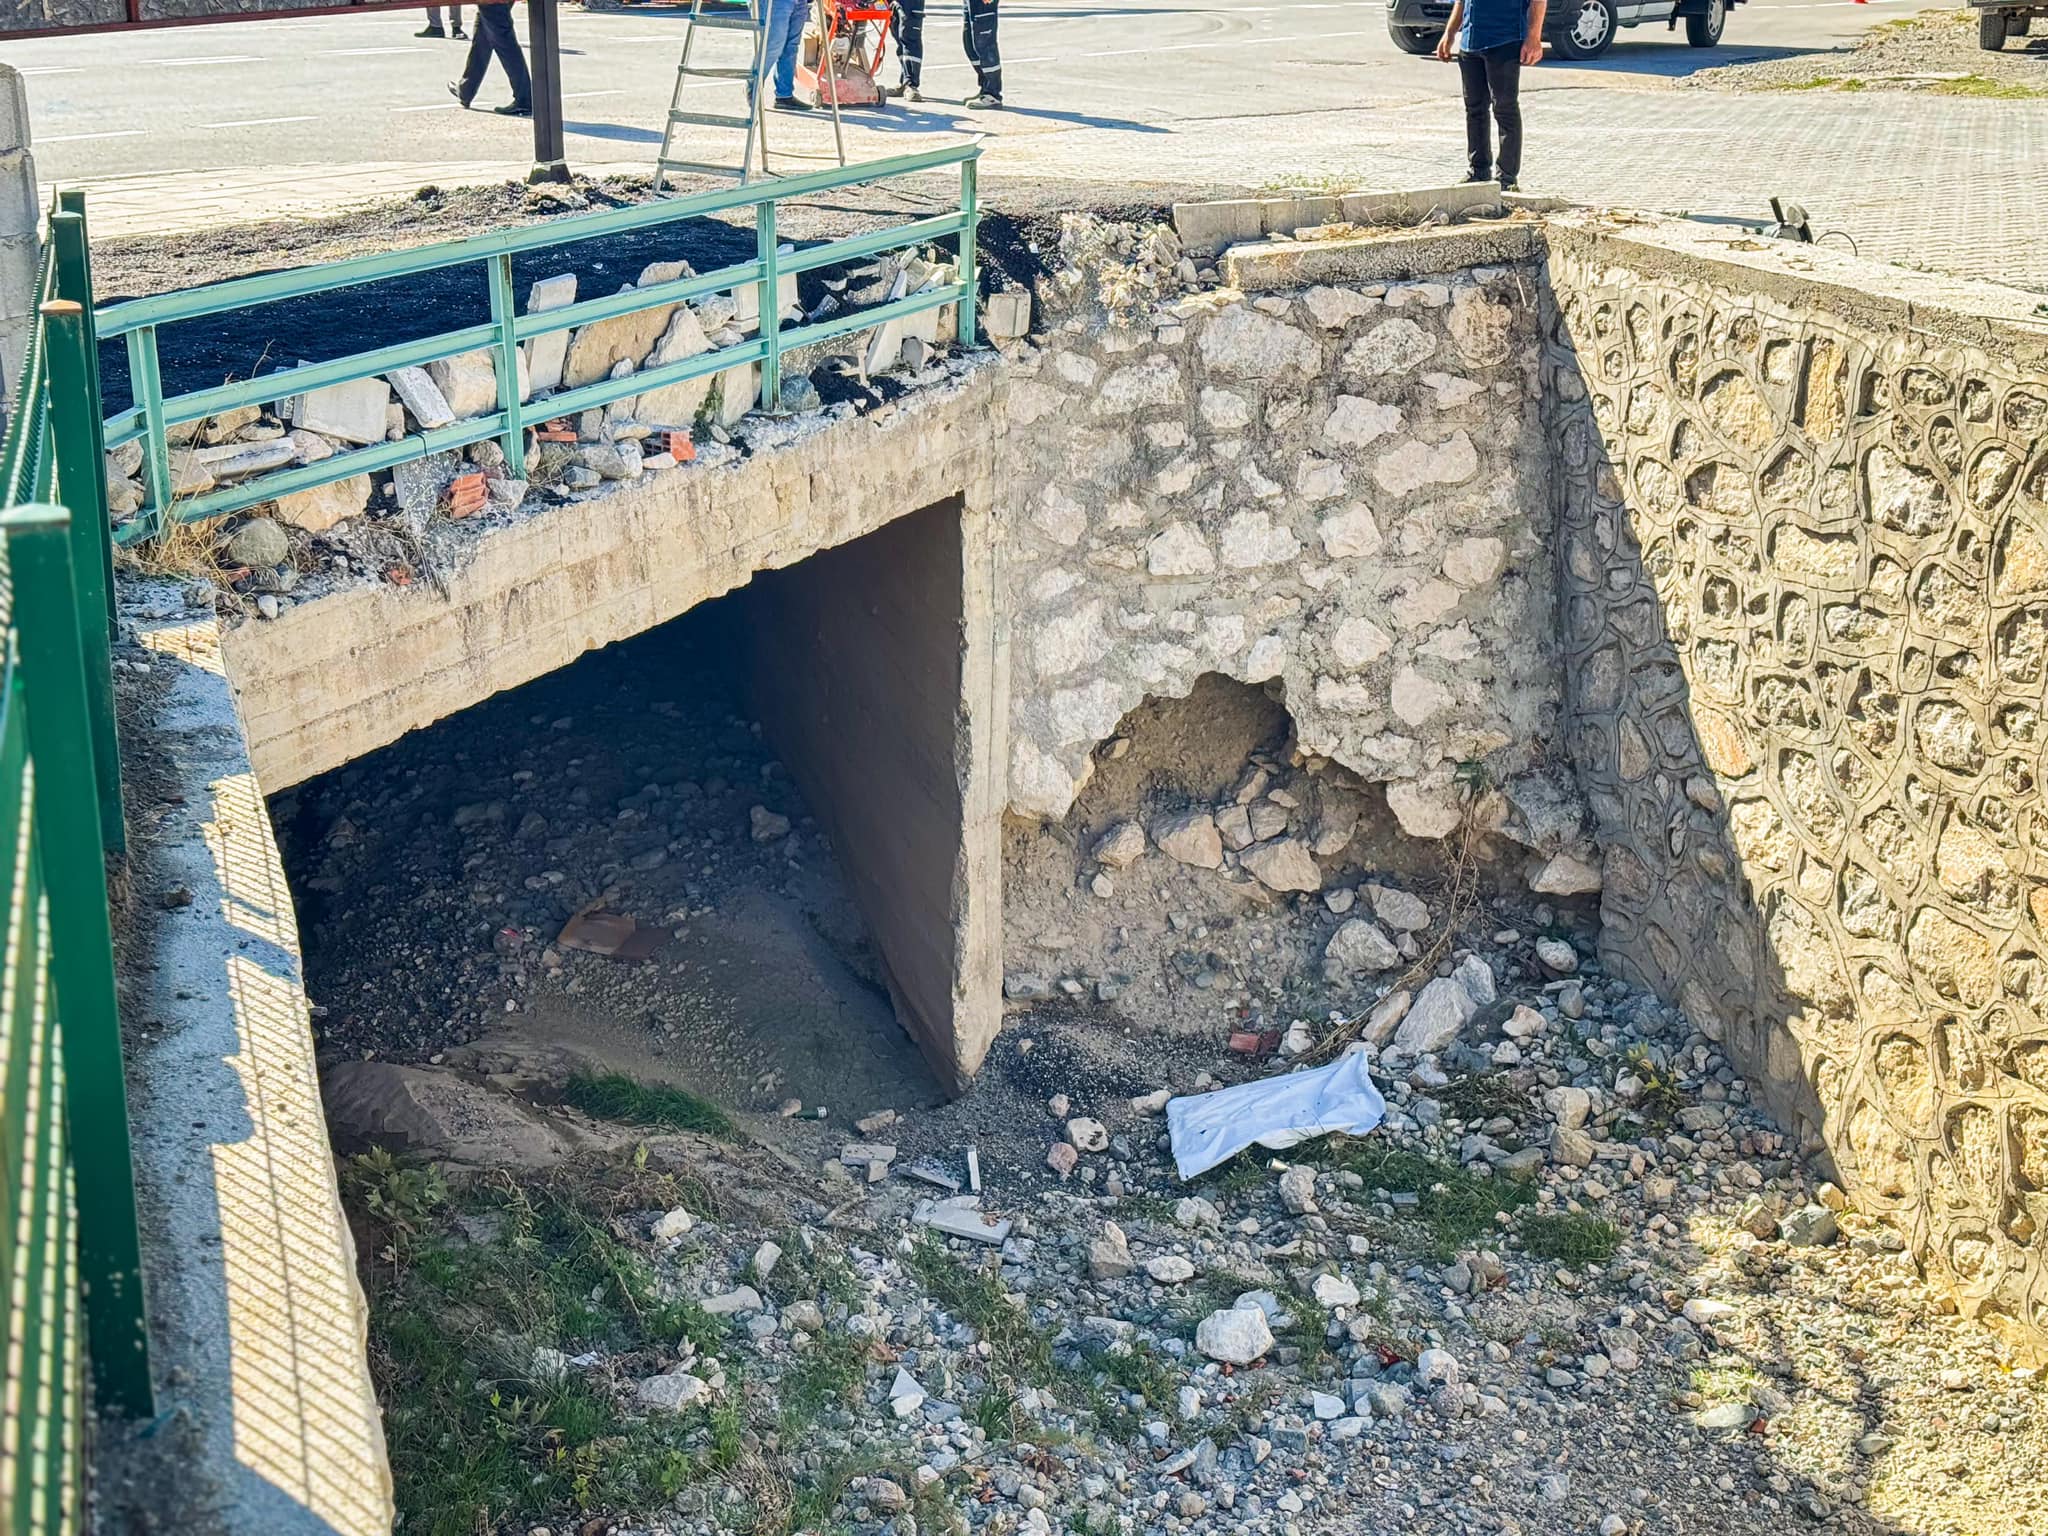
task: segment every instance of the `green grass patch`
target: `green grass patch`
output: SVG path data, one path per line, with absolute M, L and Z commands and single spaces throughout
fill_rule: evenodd
M 1530 1214 L 1520 1219 L 1516 1227 L 1528 1252 L 1540 1258 L 1581 1265 L 1607 1262 L 1619 1247 L 1622 1234 L 1612 1223 L 1583 1213 L 1556 1212 Z
M 852 1334 L 828 1330 L 814 1339 L 782 1379 L 780 1397 L 784 1418 L 800 1424 L 828 1405 L 848 1406 L 858 1400 L 872 1354 L 867 1340 Z
M 1006 1371 L 1034 1382 L 1046 1382 L 1052 1374 L 1051 1336 L 1033 1324 L 1026 1308 L 1012 1301 L 992 1267 L 983 1269 L 959 1261 L 929 1229 L 920 1232 L 905 1263 L 930 1297 L 958 1319 L 974 1327 L 990 1346 L 995 1362 Z
M 2021 82 L 1997 80 L 1977 75 L 1969 75 L 1959 79 L 1936 81 L 1917 88 L 1936 95 L 2001 99 L 2034 99 L 2048 96 L 2048 90 Z
M 595 1074 L 577 1073 L 563 1087 L 563 1102 L 593 1117 L 621 1123 L 700 1133 L 728 1139 L 737 1133 L 735 1124 L 721 1108 L 698 1096 L 670 1085 L 645 1083 L 618 1073 Z
M 662 1508 L 684 1486 L 709 1474 L 703 1414 L 636 1416 L 577 1372 L 555 1373 L 535 1362 L 536 1347 L 574 1353 L 590 1348 L 671 1357 L 675 1341 L 688 1335 L 713 1344 L 723 1335 L 696 1307 L 664 1302 L 645 1257 L 613 1233 L 600 1207 L 610 1200 L 642 1209 L 675 1200 L 674 1181 L 635 1170 L 594 1188 L 555 1174 L 523 1182 L 505 1176 L 444 1200 L 428 1200 L 385 1159 L 365 1158 L 350 1165 L 350 1202 L 376 1231 L 378 1260 L 365 1273 L 371 1294 L 371 1349 L 406 1536 L 472 1536 L 475 1531 L 572 1511 L 628 1513 Z
M 1368 1188 L 1417 1195 L 1417 1204 L 1404 1212 L 1397 1207 L 1397 1219 L 1414 1223 L 1426 1237 L 1427 1252 L 1441 1261 L 1450 1262 L 1461 1248 L 1496 1230 L 1496 1214 L 1516 1212 L 1534 1198 L 1534 1183 L 1501 1175 L 1481 1176 L 1460 1166 L 1415 1152 L 1358 1142 L 1345 1145 L 1337 1166 L 1357 1174 Z

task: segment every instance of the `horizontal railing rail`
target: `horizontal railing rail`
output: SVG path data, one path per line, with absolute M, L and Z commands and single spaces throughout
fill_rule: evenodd
M 671 385 L 757 366 L 760 407 L 774 411 L 781 398 L 781 357 L 788 351 L 951 305 L 963 345 L 975 342 L 978 141 L 932 150 L 321 265 L 256 276 L 108 305 L 95 316 L 98 338 L 126 338 L 132 403 L 102 419 L 107 448 L 142 442 L 146 489 L 142 509 L 114 533 L 127 544 L 161 533 L 166 519 L 193 521 L 218 517 L 290 494 L 495 439 L 513 467 L 525 462 L 525 430 L 533 422 L 568 417 Z M 241 309 L 469 265 L 483 265 L 488 282 L 489 320 L 332 359 L 166 396 L 162 382 L 163 329 Z M 178 496 L 171 430 L 239 410 L 482 350 L 490 352 L 498 383 L 495 409 L 373 443 Z M 755 256 L 718 269 L 542 310 L 517 312 L 511 258 L 745 209 L 756 216 Z M 749 288 L 757 296 L 758 334 L 690 356 L 522 401 L 519 384 L 521 348 L 538 337 Z M 781 250 L 776 231 L 778 206 L 794 199 L 954 167 L 960 172 L 960 203 L 955 211 L 791 251 Z M 881 304 L 784 329 L 779 294 L 785 277 L 948 239 L 958 242 L 956 276 Z

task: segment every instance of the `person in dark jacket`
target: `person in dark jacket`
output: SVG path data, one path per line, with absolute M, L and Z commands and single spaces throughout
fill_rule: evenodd
M 1467 128 L 1469 182 L 1492 181 L 1496 165 L 1504 191 L 1517 187 L 1522 151 L 1522 125 L 1519 101 L 1519 72 L 1522 65 L 1535 66 L 1542 60 L 1542 31 L 1547 0 L 1456 0 L 1436 52 L 1439 59 L 1449 61 L 1455 52 L 1460 69 Z M 1489 106 L 1499 129 L 1499 151 L 1496 163 L 1488 120 Z
M 998 0 L 963 0 L 963 47 L 977 77 L 978 91 L 963 104 L 970 109 L 996 109 L 1002 106 L 1002 76 L 998 45 Z
M 502 115 L 528 117 L 532 115 L 530 72 L 512 20 L 512 0 L 483 0 L 475 6 L 475 30 L 460 80 L 449 82 L 449 91 L 465 109 L 470 106 L 495 55 L 507 74 L 514 100 L 492 110 Z
M 922 102 L 921 87 L 922 47 L 926 0 L 891 0 L 901 76 L 899 88 L 884 94 L 902 97 L 913 103 Z

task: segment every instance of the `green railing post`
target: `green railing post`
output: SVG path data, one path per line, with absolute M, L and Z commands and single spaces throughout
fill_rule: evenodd
M 961 205 L 964 227 L 960 235 L 958 270 L 964 289 L 957 315 L 957 329 L 960 345 L 973 348 L 977 340 L 978 276 L 977 265 L 978 213 L 978 177 L 977 160 L 971 157 L 961 162 Z
M 90 398 L 93 408 L 94 447 L 104 458 L 104 410 L 94 309 L 94 291 L 83 190 L 67 189 L 57 192 L 58 213 L 51 220 L 57 270 L 56 297 L 78 302 L 84 308 Z M 99 530 L 109 637 L 118 633 L 113 567 L 114 545 L 110 520 L 102 516 Z
M 13 612 L 35 785 L 34 812 L 49 913 L 52 985 L 62 1041 L 70 1153 L 80 1194 L 79 1245 L 93 1375 L 102 1402 L 133 1417 L 153 1413 L 145 1306 L 104 863 L 86 717 L 89 705 L 76 616 L 68 512 L 60 506 L 28 505 L 0 512 L 12 579 Z
M 165 419 L 164 402 L 155 325 L 146 325 L 128 334 L 128 352 L 131 398 L 144 415 L 150 533 L 161 535 L 168 528 L 174 496 Z
M 757 205 L 757 249 L 761 270 L 759 285 L 758 324 L 764 347 L 761 363 L 760 404 L 764 411 L 774 412 L 780 409 L 780 346 L 779 279 L 777 265 L 777 227 L 776 204 L 772 201 L 764 201 Z
M 72 575 L 76 593 L 75 612 L 87 698 L 87 727 L 105 849 L 118 852 L 126 846 L 106 612 L 108 608 L 106 543 L 109 533 L 99 402 L 92 387 L 90 312 L 76 300 L 60 299 L 41 305 L 49 394 L 49 419 L 56 452 L 56 494 L 71 511 Z M 52 225 L 79 227 L 77 216 L 59 214 Z
M 503 447 L 512 479 L 525 480 L 525 455 L 518 376 L 519 352 L 510 253 L 502 253 L 489 261 L 489 291 L 493 323 L 497 326 L 496 365 L 499 405 L 504 414 Z

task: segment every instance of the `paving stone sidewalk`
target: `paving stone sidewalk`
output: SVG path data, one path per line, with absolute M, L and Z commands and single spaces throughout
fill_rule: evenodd
M 1821 231 L 1841 230 L 1866 257 L 2048 291 L 2048 198 L 2042 195 L 2042 166 L 2048 165 L 2048 103 L 1940 98 L 1749 94 L 1573 88 L 1524 91 L 1530 141 L 1523 186 L 1583 202 L 1716 217 L 1765 218 L 1773 193 L 1804 203 Z M 1363 187 L 1425 186 L 1454 180 L 1461 171 L 1462 108 L 1452 99 L 1344 111 L 1175 119 L 1166 144 L 1153 124 L 1132 129 L 1055 127 L 1033 121 L 986 140 L 985 185 L 998 198 L 1004 176 L 1064 178 L 1094 183 L 1161 179 L 1260 186 L 1330 181 Z M 519 178 L 524 161 L 301 166 L 107 179 L 84 184 L 98 235 L 165 234 L 268 216 L 312 216 L 410 192 L 428 181 L 449 186 Z M 903 152 L 901 136 L 849 128 L 849 153 L 857 158 Z M 642 161 L 576 162 L 588 173 L 647 169 Z

